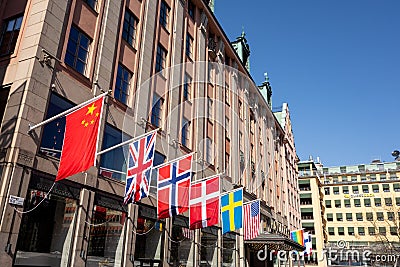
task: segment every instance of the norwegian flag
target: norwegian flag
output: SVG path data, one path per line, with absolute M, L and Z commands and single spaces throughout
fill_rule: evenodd
M 158 203 L 157 207 L 158 219 L 168 218 L 178 214 L 180 214 L 188 210 L 189 206 L 189 191 L 191 179 L 191 172 L 192 154 L 190 154 L 163 165 L 158 170 L 158 186 L 157 195 Z
M 198 182 L 191 184 L 190 198 L 189 221 L 190 229 L 204 228 L 210 226 L 218 224 L 219 220 L 220 194 L 220 180 L 219 176 L 215 176 L 203 181 Z
M 124 204 L 128 204 L 130 202 L 137 202 L 141 199 L 147 197 L 149 193 L 149 187 L 153 162 L 154 152 L 155 146 L 156 132 L 154 132 L 134 142 L 129 145 L 129 156 L 127 170 L 126 184 L 124 200 Z
M 244 231 L 243 229 L 244 240 L 247 240 L 252 239 L 258 236 L 260 231 L 260 200 L 256 200 L 251 202 L 244 205 Z

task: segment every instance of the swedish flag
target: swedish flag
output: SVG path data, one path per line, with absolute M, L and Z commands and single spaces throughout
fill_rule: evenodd
M 227 232 L 242 228 L 243 220 L 243 189 L 237 189 L 237 190 L 229 192 L 221 196 L 221 206 L 222 228 L 222 232 L 223 234 Z

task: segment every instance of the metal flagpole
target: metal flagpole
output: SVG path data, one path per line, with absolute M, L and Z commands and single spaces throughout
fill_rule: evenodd
M 71 108 L 52 117 L 33 126 L 29 125 L 29 128 L 28 133 L 35 129 L 52 121 L 56 119 L 64 116 L 86 105 L 102 97 L 106 96 L 109 92 L 107 92 L 100 94 L 101 95 L 95 97 L 80 104 Z
M 161 128 L 157 128 L 157 129 L 151 131 L 130 139 L 128 140 L 113 146 L 109 148 L 105 149 L 101 151 L 96 154 L 96 158 L 99 155 L 103 154 L 110 151 L 114 149 L 130 143 L 145 136 L 149 135 L 154 132 L 156 132 Z

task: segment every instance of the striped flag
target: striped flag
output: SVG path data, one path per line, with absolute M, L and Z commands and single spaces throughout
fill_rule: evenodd
M 260 231 L 260 200 L 256 200 L 251 202 L 244 205 L 244 227 L 243 231 L 244 235 L 244 240 L 249 240 L 255 238 L 259 235 Z
M 303 246 L 304 246 L 304 229 L 298 229 L 300 230 L 291 231 L 291 239 Z

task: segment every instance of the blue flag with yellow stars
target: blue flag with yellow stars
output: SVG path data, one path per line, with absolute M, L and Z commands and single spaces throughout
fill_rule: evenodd
M 221 207 L 222 229 L 222 234 L 242 228 L 243 220 L 243 188 L 235 190 L 226 193 L 221 196 Z

